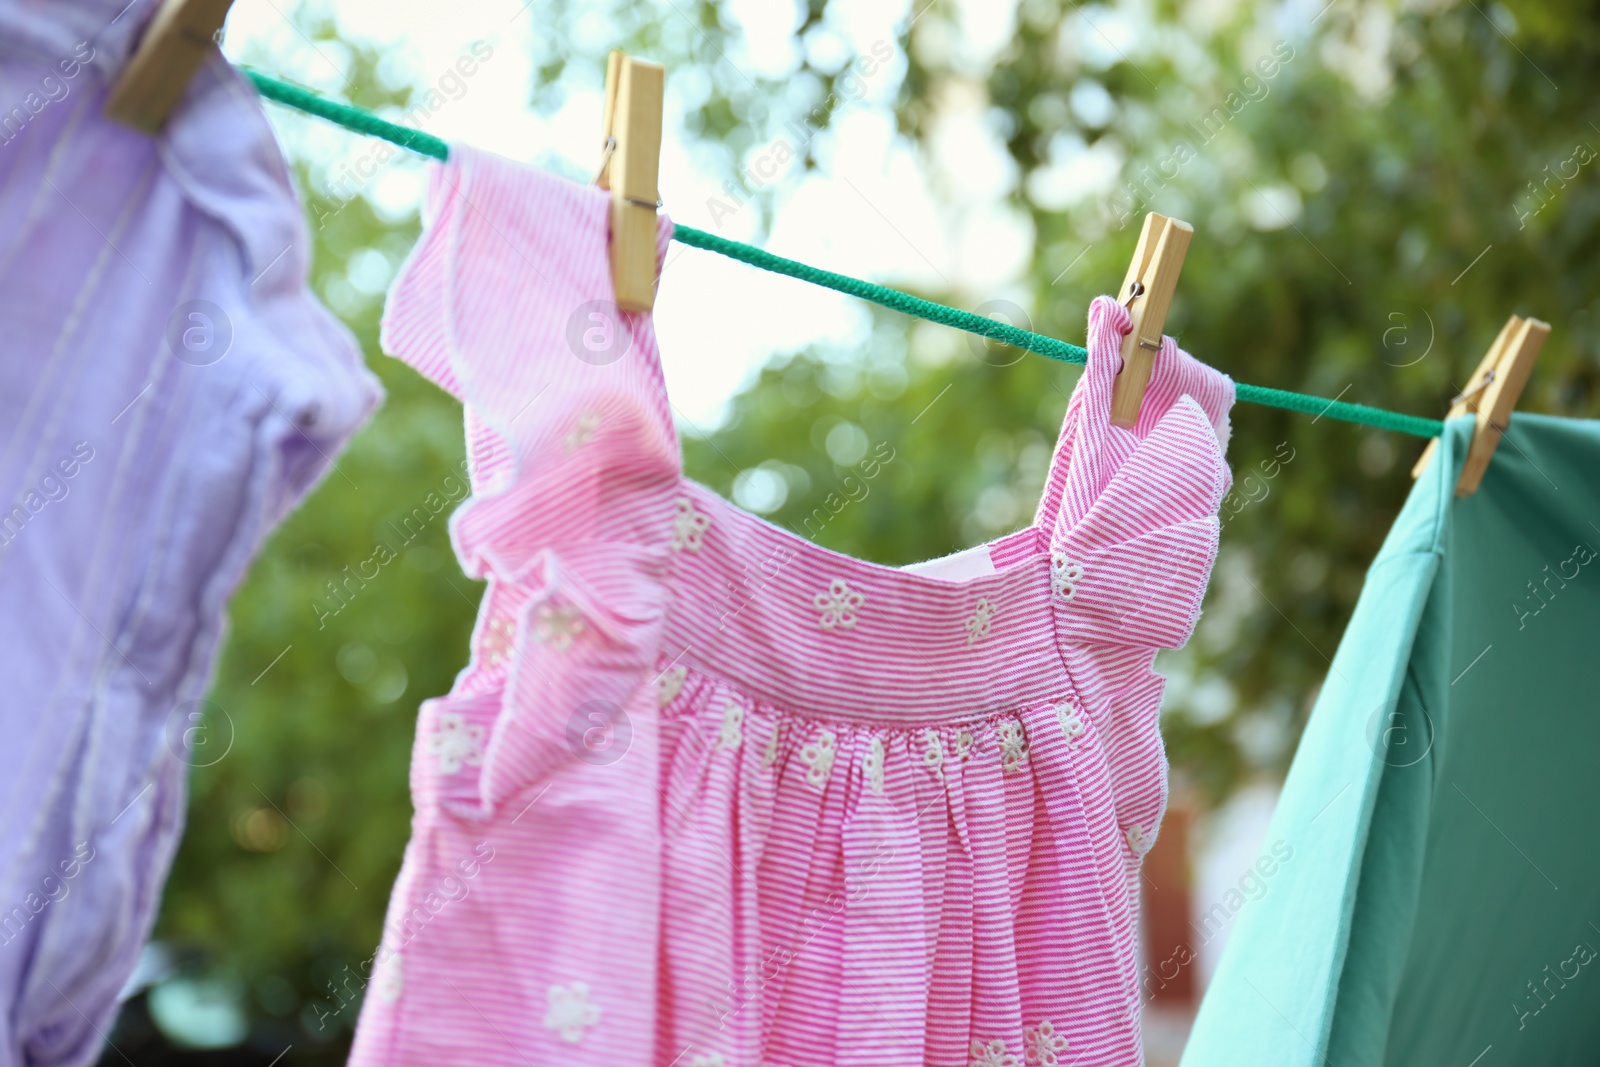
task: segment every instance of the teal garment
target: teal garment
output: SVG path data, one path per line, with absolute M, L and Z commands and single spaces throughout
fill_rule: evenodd
M 1452 491 L 1471 430 L 1470 418 L 1452 420 L 1377 557 L 1304 733 L 1266 839 L 1292 848 L 1255 899 L 1244 902 L 1194 1026 L 1181 1067 L 1578 1065 L 1600 1063 L 1600 854 L 1596 824 L 1600 758 L 1600 422 L 1516 414 L 1476 495 L 1457 501 Z

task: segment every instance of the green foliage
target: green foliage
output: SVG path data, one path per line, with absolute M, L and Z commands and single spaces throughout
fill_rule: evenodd
M 1080 341 L 1088 300 L 1120 282 L 1144 210 L 1161 210 L 1197 226 L 1168 332 L 1235 379 L 1437 415 L 1513 310 L 1556 325 L 1522 405 L 1526 410 L 1592 415 L 1600 382 L 1593 322 L 1600 165 L 1569 166 L 1577 145 L 1599 146 L 1600 41 L 1591 4 L 1549 0 L 1519 6 L 1334 2 L 1311 28 L 1288 31 L 1276 6 L 1158 5 L 1157 24 L 1119 35 L 1120 9 L 1022 0 L 1013 37 L 995 58 L 972 60 L 945 6 L 918 4 L 896 119 L 914 141 L 930 133 L 952 86 L 982 87 L 990 127 L 1018 170 L 1009 200 L 1035 231 L 1035 253 L 1024 285 L 1033 329 Z M 479 589 L 458 572 L 440 514 L 409 545 L 394 544 L 392 527 L 456 474 L 462 450 L 459 407 L 376 350 L 376 298 L 351 284 L 350 265 L 375 250 L 395 264 L 417 230 L 384 222 L 360 198 L 341 205 L 314 195 L 316 287 L 351 321 L 390 397 L 310 500 L 270 539 L 230 611 L 233 626 L 212 696 L 233 726 L 229 755 L 193 773 L 189 827 L 165 897 L 157 937 L 243 989 L 263 1063 L 292 1042 L 285 1064 L 341 1063 L 361 986 L 351 975 L 371 955 L 408 831 L 407 766 L 418 701 L 445 692 L 463 662 Z M 770 519 L 837 551 L 895 564 L 941 555 L 1028 523 L 1077 370 L 873 311 L 873 329 L 854 350 L 787 353 L 735 400 L 725 426 L 684 443 L 690 476 L 768 511 Z M 1175 677 L 1163 728 L 1176 771 L 1217 801 L 1248 774 L 1281 772 L 1377 547 L 1407 491 L 1419 441 L 1261 408 L 1237 408 L 1230 452 L 1241 494 L 1229 501 L 1223 552 L 1196 640 L 1162 662 Z M 746 77 L 722 56 L 737 52 L 739 29 L 720 3 L 592 9 L 536 0 L 535 107 L 558 105 L 571 66 L 598 86 L 604 51 L 615 44 L 666 63 L 674 79 L 698 79 L 704 89 L 676 136 L 729 176 L 786 121 L 816 111 L 825 131 L 840 67 L 806 59 L 782 83 Z M 1051 188 L 1089 152 L 1104 152 L 1140 190 L 1064 195 Z M 329 618 L 329 589 L 382 542 L 398 554 Z M 380 85 L 375 56 L 358 53 L 349 97 L 367 107 L 406 102 Z M 830 16 L 819 0 L 798 15 L 796 34 L 816 34 Z M 1257 64 L 1282 40 L 1294 51 L 1269 78 Z M 931 299 L 976 308 L 991 294 L 925 292 Z M 1219 105 L 1226 116 L 1214 138 L 1194 130 Z M 871 478 L 864 458 L 894 456 Z
M 1400 12 L 1383 3 L 1330 5 L 1313 30 L 1278 31 L 1281 10 L 1242 4 L 1209 30 L 1195 14 L 1168 13 L 1117 51 L 1113 9 L 1031 0 L 1021 5 L 1016 34 L 984 73 L 992 124 L 1019 171 L 1010 199 L 1035 228 L 1031 329 L 1078 341 L 1088 300 L 1118 284 L 1146 210 L 1185 218 L 1197 227 L 1167 332 L 1236 379 L 1429 415 L 1440 414 L 1511 311 L 1543 317 L 1556 325 L 1521 407 L 1581 416 L 1597 410 L 1593 243 L 1600 202 L 1594 148 L 1595 35 L 1591 21 L 1559 34 L 1553 4 L 1518 12 L 1465 5 Z M 1282 773 L 1375 552 L 1406 493 L 1422 441 L 1263 408 L 1239 406 L 1229 456 L 1238 473 L 1216 578 L 1195 642 L 1161 661 L 1174 680 L 1162 726 L 1176 771 L 1215 803 L 1251 773 Z M 764 375 L 736 405 L 733 422 L 687 450 L 690 468 L 724 491 L 745 466 L 807 472 L 773 518 L 792 526 L 834 485 L 818 420 L 852 419 L 907 459 L 899 478 L 818 537 L 836 549 L 896 564 L 965 546 L 1026 521 L 996 522 L 1005 496 L 1029 502 L 1042 472 L 1024 442 L 1053 437 L 1064 373 L 1034 357 L 998 372 L 958 344 L 952 360 L 925 328 L 910 333 L 906 396 L 887 404 L 869 389 L 837 390 L 810 401 L 791 382 L 840 378 L 833 355 L 802 354 Z M 917 24 L 908 79 L 925 102 L 973 76 L 971 61 L 947 45 L 919 47 L 922 35 L 949 40 L 938 6 Z M 1050 194 L 1052 172 L 1100 150 L 1123 160 L 1118 186 L 1089 197 Z M 953 390 L 913 428 L 907 421 L 947 383 Z M 969 307 L 956 293 L 923 294 Z
M 734 403 L 727 424 L 709 439 L 685 439 L 685 462 L 690 474 L 722 494 L 761 506 L 774 498 L 737 489 L 734 481 L 743 471 L 762 470 L 778 475 L 783 502 L 766 517 L 831 549 L 897 565 L 940 556 L 1029 522 L 1078 368 L 971 339 L 971 349 L 992 362 L 970 356 L 949 364 L 944 373 L 908 375 L 898 352 L 898 324 L 886 323 L 874 334 L 888 350 L 879 360 L 796 358 L 774 362 Z M 863 458 L 894 456 L 874 479 L 863 476 Z

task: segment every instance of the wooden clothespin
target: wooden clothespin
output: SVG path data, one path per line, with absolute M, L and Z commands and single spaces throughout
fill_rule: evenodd
M 224 22 L 232 0 L 165 0 L 146 30 L 138 46 L 110 92 L 104 110 L 108 118 L 147 133 L 156 134 L 179 101 L 202 60 L 215 46 L 215 37 Z
M 1510 333 L 1492 379 L 1486 383 L 1476 411 L 1476 420 L 1469 449 L 1456 485 L 1455 495 L 1459 498 L 1470 496 L 1477 490 L 1529 377 L 1534 363 L 1551 329 L 1550 325 L 1537 319 L 1522 319 L 1514 315 L 1501 334 Z
M 1465 389 L 1452 400 L 1447 419 L 1477 412 L 1487 386 L 1494 380 L 1500 360 L 1505 351 L 1507 343 L 1523 321 L 1521 317 L 1513 314 L 1507 321 L 1472 374 Z M 1411 471 L 1413 479 L 1419 478 L 1438 449 L 1438 439 L 1430 440 Z
M 603 157 L 596 183 L 612 192 L 610 223 L 610 257 L 616 304 L 627 311 L 649 311 L 653 306 L 657 276 L 657 234 L 658 178 L 664 91 L 664 67 L 614 51 L 609 55 L 606 84 Z
M 1546 322 L 1511 315 L 1469 380 L 1467 388 L 1453 400 L 1447 417 L 1475 414 L 1477 418 L 1468 452 L 1456 485 L 1455 496 L 1468 497 L 1477 490 L 1550 329 Z M 1438 440 L 1431 440 L 1412 469 L 1413 478 L 1419 477 L 1437 450 Z
M 1112 424 L 1131 429 L 1136 424 L 1144 394 L 1152 372 L 1154 359 L 1161 347 L 1163 329 L 1194 228 L 1187 223 L 1152 213 L 1146 215 L 1134 256 L 1118 295 L 1131 312 L 1132 327 L 1121 346 L 1122 368 L 1114 383 L 1111 413 Z

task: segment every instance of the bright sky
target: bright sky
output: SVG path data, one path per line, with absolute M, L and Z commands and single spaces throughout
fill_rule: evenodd
M 760 243 L 779 254 L 873 281 L 948 290 L 963 307 L 998 298 L 1028 303 L 1015 286 L 1031 255 L 1032 230 L 1026 220 L 998 202 L 1016 178 L 1001 145 L 983 121 L 981 93 L 950 93 L 925 158 L 896 136 L 887 104 L 905 71 L 896 36 L 911 16 L 907 0 L 859 0 L 830 6 L 830 46 L 858 55 L 888 41 L 895 58 L 868 81 L 863 101 L 838 118 L 823 147 L 824 173 L 803 177 L 796 166 L 772 180 L 778 195 L 774 231 Z M 494 51 L 451 101 L 422 123 L 428 132 L 580 176 L 591 174 L 600 156 L 601 85 L 577 86 L 550 117 L 529 108 L 535 15 L 518 0 L 479 0 L 470 4 L 398 4 L 376 0 L 341 0 L 335 12 L 344 37 L 378 46 L 385 57 L 382 75 L 396 84 L 435 85 L 476 40 Z M 816 343 L 848 351 L 864 341 L 870 323 L 864 305 L 849 297 L 757 270 L 709 253 L 675 244 L 654 311 L 670 394 L 685 426 L 708 430 L 721 419 L 727 401 L 770 356 Z M 229 15 L 226 54 L 341 98 L 350 57 L 343 47 L 312 43 L 291 24 L 277 0 L 238 0 Z M 754 210 L 714 219 L 708 205 L 724 176 L 701 169 L 676 138 L 685 94 L 701 91 L 688 74 L 676 85 L 669 69 L 660 185 L 667 212 L 680 222 L 742 240 L 753 240 Z M 783 74 L 795 65 L 798 9 L 779 0 L 737 0 L 732 9 L 744 25 L 745 41 L 727 60 L 748 74 Z M 270 104 L 266 105 L 289 155 L 317 163 L 326 182 L 369 146 L 361 136 Z M 957 32 L 940 31 L 947 45 L 979 63 L 1012 33 L 1010 6 L 971 0 Z M 366 192 L 389 216 L 400 220 L 420 202 L 425 164 L 402 153 L 368 185 Z M 378 260 L 366 287 L 380 287 L 394 266 Z

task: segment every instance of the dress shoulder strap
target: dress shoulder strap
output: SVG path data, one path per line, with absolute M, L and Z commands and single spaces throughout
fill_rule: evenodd
M 1198 407 L 1224 451 L 1230 433 L 1229 412 L 1236 396 L 1232 379 L 1178 348 L 1172 337 L 1163 337 L 1137 423 L 1131 431 L 1112 425 L 1109 418 L 1114 380 L 1121 367 L 1120 347 L 1132 324 L 1128 311 L 1111 297 L 1101 296 L 1091 303 L 1088 319 L 1086 368 L 1069 402 L 1034 525 L 1039 531 L 1052 531 L 1052 545 L 1082 520 L 1126 461 L 1185 397 Z
M 465 146 L 452 146 L 449 160 L 432 170 L 422 235 L 391 290 L 382 326 L 383 347 L 462 400 L 466 410 L 474 497 L 452 524 L 465 565 L 482 573 L 519 569 L 533 553 L 550 546 L 604 539 L 665 543 L 653 504 L 679 482 L 680 455 L 650 316 L 620 310 L 613 300 L 608 256 L 609 196 L 605 191 Z M 673 227 L 663 216 L 658 233 L 658 258 L 664 254 Z

